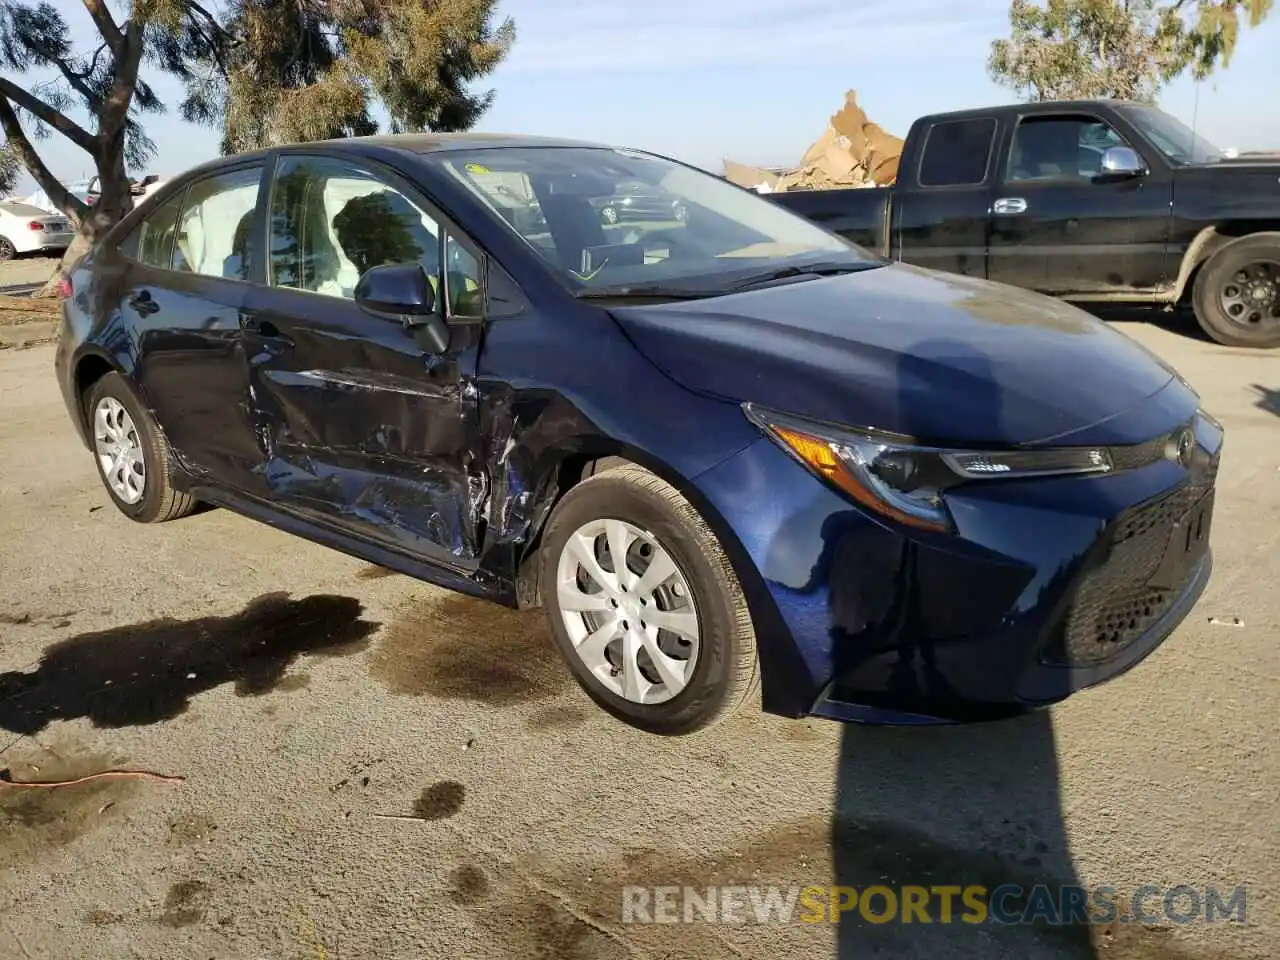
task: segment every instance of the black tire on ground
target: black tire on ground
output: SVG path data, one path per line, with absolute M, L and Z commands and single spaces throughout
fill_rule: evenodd
M 95 424 L 94 413 L 100 401 L 107 397 L 113 398 L 123 406 L 133 423 L 143 452 L 145 476 L 142 498 L 136 503 L 130 504 L 121 499 L 110 486 L 95 450 L 94 461 L 104 486 L 116 507 L 132 520 L 143 523 L 157 523 L 181 518 L 191 513 L 198 503 L 192 496 L 174 489 L 172 477 L 176 467 L 166 442 L 150 415 L 139 403 L 118 374 L 113 372 L 105 375 L 95 382 L 84 398 L 84 409 L 91 447 L 94 441 Z
M 619 220 L 619 216 L 616 208 L 610 205 L 601 209 L 601 219 L 604 224 L 609 225 L 616 224 Z
M 11 241 L 7 237 L 0 236 L 0 262 L 11 260 L 16 256 L 16 249 Z
M 1234 241 L 1218 250 L 1199 271 L 1194 285 L 1192 299 L 1195 316 L 1202 329 L 1218 343 L 1231 346 L 1262 348 L 1280 348 L 1280 233 L 1269 232 L 1250 235 Z M 1243 310 L 1246 319 L 1234 319 L 1221 302 L 1225 290 L 1233 289 L 1238 274 L 1252 266 L 1267 263 L 1273 299 L 1268 302 L 1258 301 L 1260 308 Z M 1246 317 L 1255 313 L 1260 319 L 1250 323 Z
M 720 543 L 694 507 L 673 486 L 639 466 L 628 464 L 595 474 L 571 489 L 556 507 L 545 530 L 539 559 L 541 591 L 553 638 L 579 684 L 598 705 L 622 721 L 648 732 L 666 735 L 683 735 L 708 727 L 730 715 L 755 693 L 759 680 L 755 635 L 742 587 Z M 699 620 L 699 655 L 686 688 L 668 701 L 654 705 L 631 702 L 605 687 L 587 668 L 574 649 L 560 611 L 557 596 L 557 565 L 571 535 L 592 520 L 622 519 L 650 533 L 673 560 L 688 584 Z

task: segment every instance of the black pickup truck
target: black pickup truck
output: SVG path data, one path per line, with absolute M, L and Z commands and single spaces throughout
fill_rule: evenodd
M 1077 301 L 1191 305 L 1202 328 L 1220 344 L 1280 348 L 1280 154 L 1228 156 L 1171 116 L 1149 106 L 1119 100 L 1025 103 L 929 116 L 914 122 L 907 137 L 896 186 L 879 188 L 784 192 L 771 195 L 777 202 L 886 257 L 941 270 L 986 278 Z

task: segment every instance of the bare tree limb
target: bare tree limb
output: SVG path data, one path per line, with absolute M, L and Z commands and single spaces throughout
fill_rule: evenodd
M 6 78 L 0 76 L 0 97 L 6 98 L 61 133 L 78 146 L 92 154 L 95 149 L 95 139 L 85 129 L 48 104 Z
M 107 7 L 105 0 L 83 0 L 84 5 L 93 19 L 102 37 L 115 53 L 119 54 L 120 48 L 124 41 L 124 36 L 116 23 Z
M 0 127 L 10 148 L 22 163 L 41 189 L 48 195 L 51 203 L 66 215 L 82 221 L 89 208 L 70 193 L 42 161 L 32 146 L 9 101 L 0 96 Z

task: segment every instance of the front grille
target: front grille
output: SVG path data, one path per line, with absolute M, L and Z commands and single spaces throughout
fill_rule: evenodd
M 1150 582 L 1160 566 L 1173 528 L 1213 489 L 1217 468 L 1216 460 L 1201 476 L 1159 500 L 1140 505 L 1122 514 L 1113 525 L 1109 557 L 1085 576 L 1071 604 L 1060 641 L 1046 653 L 1046 662 L 1070 665 L 1088 665 L 1108 660 L 1140 637 L 1166 613 L 1185 589 L 1185 583 L 1170 589 L 1152 586 Z M 1188 579 L 1195 570 L 1187 570 Z

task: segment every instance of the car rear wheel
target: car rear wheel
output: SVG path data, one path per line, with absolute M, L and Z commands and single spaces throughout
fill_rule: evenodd
M 721 545 L 696 510 L 675 488 L 642 467 L 625 465 L 594 475 L 569 491 L 556 508 L 544 533 L 541 557 L 541 590 L 553 637 L 580 685 L 605 710 L 627 723 L 655 734 L 681 735 L 705 728 L 735 711 L 754 690 L 758 677 L 755 637 L 742 588 Z
M 150 416 L 137 401 L 118 373 L 108 373 L 93 384 L 85 399 L 85 414 L 96 464 L 103 483 L 118 509 L 133 520 L 145 523 L 163 522 L 188 515 L 197 503 L 191 496 L 175 489 L 171 481 L 174 465 L 166 442 Z
M 0 236 L 0 262 L 8 261 L 12 259 L 16 256 L 16 249 L 13 243 L 6 237 Z
M 1249 236 L 1232 242 L 1217 252 L 1199 272 L 1193 289 L 1193 305 L 1197 320 L 1208 335 L 1218 342 L 1230 346 L 1270 348 L 1280 347 L 1280 233 L 1266 233 Z
M 612 206 L 606 206 L 601 211 L 601 218 L 604 224 L 611 225 L 616 224 L 620 218 L 617 209 Z

